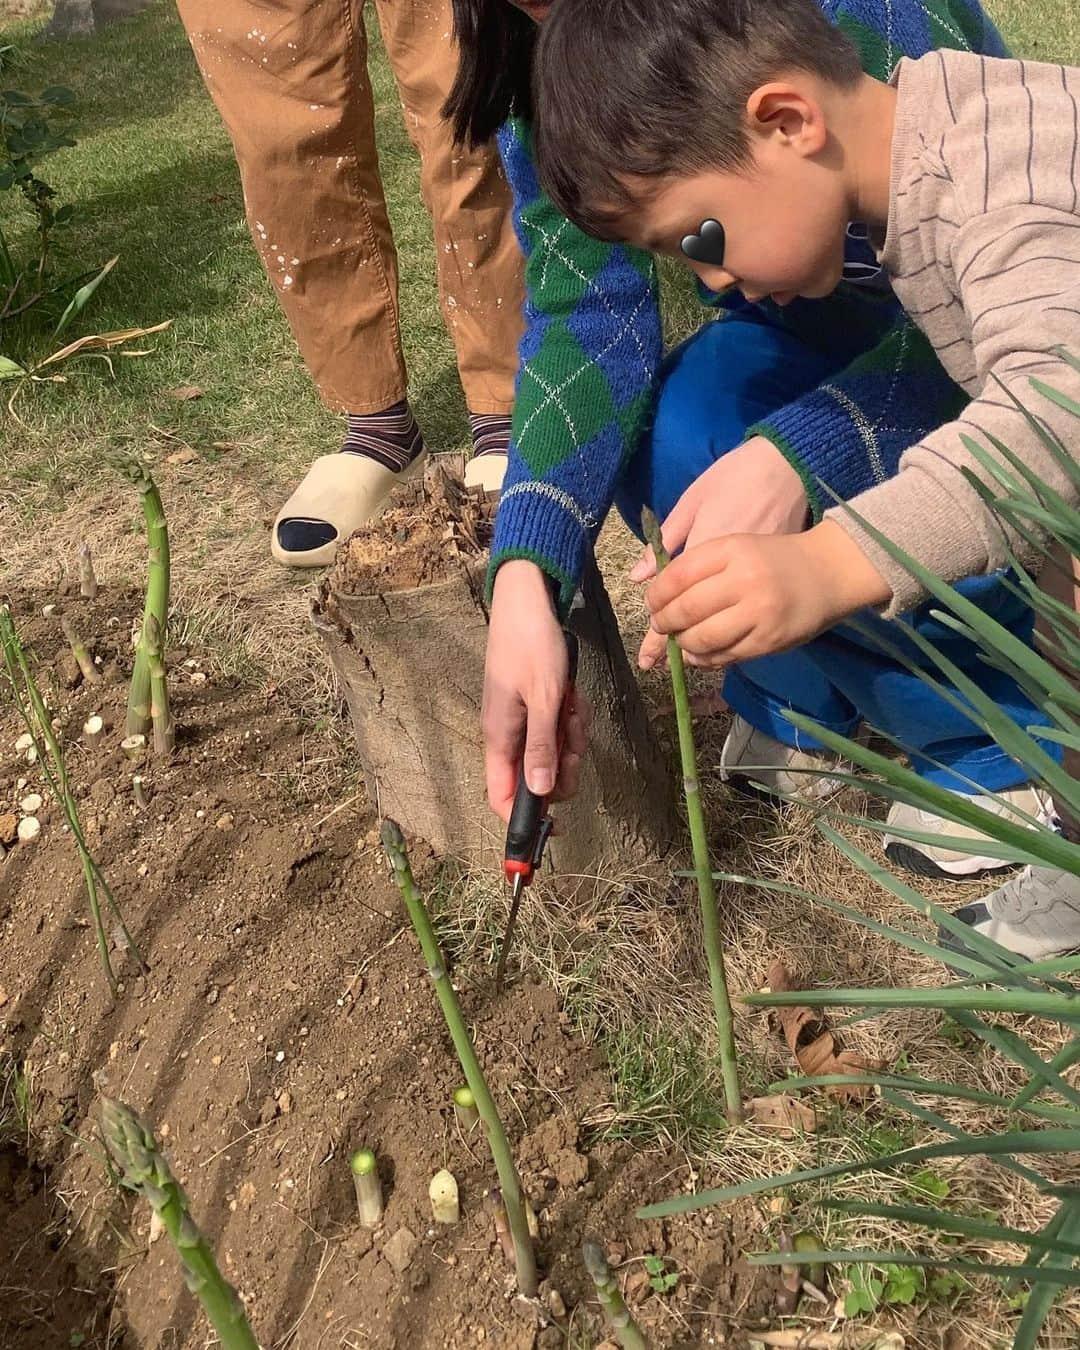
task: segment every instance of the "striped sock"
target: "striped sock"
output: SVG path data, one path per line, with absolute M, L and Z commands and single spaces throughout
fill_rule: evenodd
M 342 452 L 367 456 L 394 472 L 400 472 L 418 457 L 424 449 L 422 433 L 407 403 L 404 400 L 381 412 L 373 414 L 348 414 L 346 435 L 341 448 Z
M 509 415 L 486 415 L 469 413 L 470 428 L 473 444 L 473 456 L 477 457 L 492 453 L 507 454 L 511 437 L 511 419 Z

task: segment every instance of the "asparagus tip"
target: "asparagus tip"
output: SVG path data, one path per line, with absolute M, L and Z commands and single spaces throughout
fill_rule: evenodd
M 373 1151 L 369 1149 L 355 1150 L 350 1159 L 350 1165 L 353 1173 L 359 1176 L 369 1175 L 376 1170 L 376 1157 Z
M 382 824 L 380 832 L 381 841 L 385 849 L 402 849 L 405 844 L 403 833 L 395 821 L 385 817 Z

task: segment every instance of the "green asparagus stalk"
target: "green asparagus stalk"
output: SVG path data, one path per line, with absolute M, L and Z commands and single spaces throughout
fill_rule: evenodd
M 643 1333 L 633 1318 L 621 1292 L 600 1243 L 587 1239 L 582 1246 L 582 1258 L 589 1275 L 594 1283 L 604 1314 L 620 1346 L 625 1350 L 647 1350 L 647 1342 Z
M 718 1035 L 718 1042 L 728 1122 L 737 1125 L 743 1117 L 734 1035 L 734 1021 L 727 985 L 723 947 L 718 925 L 716 901 L 704 814 L 699 785 L 691 709 L 682 652 L 674 638 L 667 639 L 667 653 L 676 713 L 685 799 L 693 852 L 706 955 Z M 660 527 L 654 514 L 646 507 L 642 514 L 643 532 L 654 553 L 658 574 L 671 560 L 663 545 Z
M 144 973 L 148 968 L 127 927 L 124 917 L 100 868 L 88 848 L 68 776 L 63 754 L 39 689 L 29 668 L 22 645 L 7 606 L 0 606 L 0 639 L 7 678 L 23 721 L 33 741 L 38 763 L 51 790 L 63 809 L 80 858 L 98 952 L 111 993 L 115 996 L 119 989 L 111 964 L 100 909 L 100 895 L 104 896 L 118 922 L 128 947 Z
M 353 1178 L 359 1221 L 365 1228 L 374 1228 L 381 1222 L 383 1211 L 383 1199 L 380 1179 L 378 1175 L 376 1154 L 369 1149 L 360 1149 L 351 1154 L 350 1163 Z
M 87 683 L 97 683 L 101 682 L 101 676 L 81 637 L 68 617 L 64 615 L 61 619 L 61 629 L 82 674 Z
M 200 1302 L 217 1335 L 223 1350 L 260 1350 L 236 1290 L 222 1277 L 212 1251 L 192 1219 L 187 1198 L 152 1134 L 128 1106 L 106 1097 L 102 1104 L 102 1133 L 110 1155 L 121 1170 L 126 1184 L 146 1197 L 174 1245 L 184 1269 L 185 1281 Z
M 537 1269 L 518 1177 L 509 1142 L 484 1076 L 459 1004 L 446 969 L 424 902 L 415 885 L 402 832 L 394 822 L 385 819 L 381 832 L 382 842 L 393 868 L 394 879 L 402 894 L 422 951 L 469 1089 L 484 1125 L 496 1168 L 513 1238 L 519 1291 L 526 1297 L 535 1297 L 538 1289 Z
M 165 756 L 171 754 L 175 746 L 175 729 L 170 706 L 167 682 L 167 676 L 162 647 L 162 629 L 156 617 L 151 615 L 145 618 L 143 634 L 150 676 L 150 704 L 155 754 Z
M 126 727 L 127 735 L 143 734 L 149 736 L 152 726 L 150 653 L 147 649 L 147 621 L 152 618 L 157 621 L 163 646 L 165 640 L 170 586 L 170 557 L 167 527 L 160 495 L 156 486 L 144 467 L 136 463 L 129 466 L 127 472 L 138 488 L 141 496 L 149 553 L 148 571 L 143 623 L 137 647 L 129 694 Z

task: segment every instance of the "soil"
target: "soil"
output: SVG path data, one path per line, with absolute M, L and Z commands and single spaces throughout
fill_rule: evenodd
M 460 471 L 454 476 L 454 456 L 444 456 L 429 466 L 421 479 L 396 490 L 393 502 L 374 522 L 353 534 L 338 552 L 328 582 L 328 591 L 349 595 L 364 595 L 406 590 L 443 581 L 460 571 L 463 563 L 480 559 L 491 542 L 496 498 L 462 487 Z
M 101 683 L 80 681 L 44 594 L 12 597 L 13 614 L 59 723 L 86 835 L 150 967 L 145 975 L 114 931 L 112 956 L 123 986 L 114 1004 L 99 968 L 75 851 L 39 770 L 13 749 L 22 727 L 10 700 L 0 700 L 0 814 L 17 813 L 27 792 L 42 793 L 41 836 L 0 856 L 0 1064 L 25 1066 L 30 1090 L 27 1150 L 9 1143 L 0 1156 L 0 1345 L 27 1350 L 72 1346 L 177 1350 L 206 1344 L 207 1329 L 165 1237 L 152 1237 L 147 1206 L 117 1188 L 107 1175 L 95 1124 L 102 1091 L 124 1098 L 152 1123 L 229 1280 L 240 1290 L 265 1347 L 554 1347 L 602 1340 L 596 1302 L 577 1256 L 584 1236 L 601 1238 L 655 1346 L 745 1345 L 745 1329 L 774 1307 L 770 1276 L 750 1273 L 738 1253 L 760 1239 L 761 1221 L 751 1206 L 645 1224 L 634 1209 L 693 1182 L 683 1156 L 595 1138 L 581 1123 L 612 1094 L 600 1054 L 585 1044 L 550 989 L 519 982 L 496 996 L 487 969 L 453 971 L 538 1218 L 544 1283 L 539 1306 L 520 1302 L 481 1201 L 495 1177 L 480 1133 L 462 1136 L 448 1103 L 460 1076 L 420 954 L 381 855 L 372 810 L 351 784 L 315 778 L 327 737 L 284 707 L 276 691 L 218 678 L 209 653 L 179 649 L 168 656 L 178 749 L 170 760 L 134 764 L 120 753 L 135 596 L 103 589 L 95 602 L 62 596 L 63 608 L 100 662 Z M 378 1152 L 387 1201 L 383 1226 L 371 1232 L 358 1227 L 347 1158 L 363 1144 Z M 426 1191 L 433 1174 L 446 1165 L 460 1183 L 462 1220 L 435 1232 Z M 681 1277 L 668 1294 L 652 1291 L 642 1261 L 653 1252 Z M 90 713 L 103 715 L 107 733 L 91 747 L 80 732 Z M 438 883 L 439 862 L 415 850 L 420 881 Z M 145 810 L 133 800 L 132 773 L 144 778 Z

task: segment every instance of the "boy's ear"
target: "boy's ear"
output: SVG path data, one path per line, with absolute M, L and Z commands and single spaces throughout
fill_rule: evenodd
M 759 87 L 749 96 L 746 107 L 751 132 L 766 138 L 779 137 L 801 155 L 808 156 L 819 153 L 825 146 L 828 136 L 823 110 L 818 102 L 794 84 L 776 81 Z

